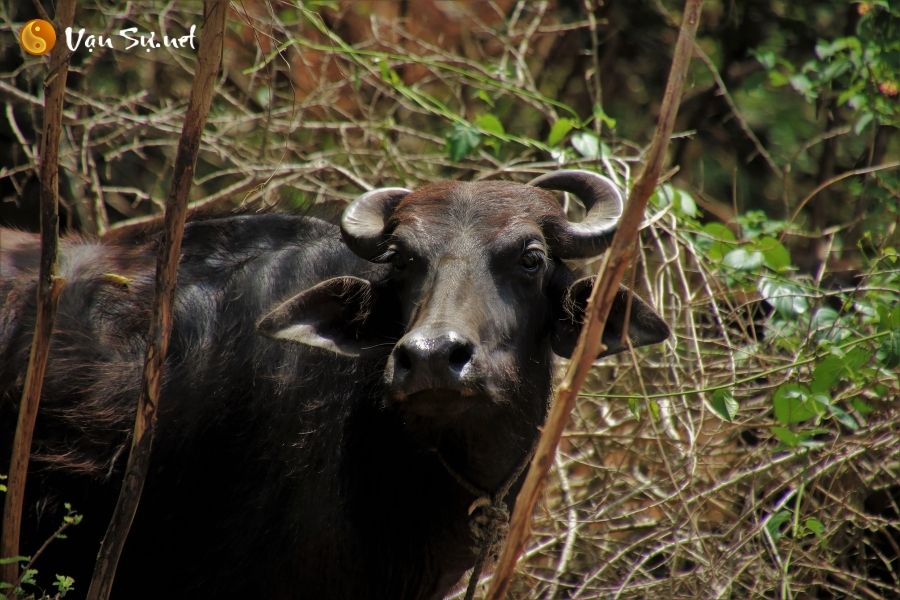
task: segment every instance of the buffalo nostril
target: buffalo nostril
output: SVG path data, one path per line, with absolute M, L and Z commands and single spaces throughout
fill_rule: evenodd
M 398 346 L 395 351 L 394 355 L 396 368 L 403 371 L 408 371 L 412 369 L 412 360 L 408 350 L 403 346 Z
M 449 367 L 456 372 L 462 371 L 465 366 L 471 362 L 475 350 L 471 344 L 463 342 L 456 342 L 450 352 L 448 358 Z
M 473 342 L 457 333 L 451 331 L 430 335 L 420 332 L 409 334 L 399 341 L 393 352 L 393 365 L 392 384 L 396 389 L 408 394 L 423 390 L 448 389 L 457 389 L 474 375 L 473 366 L 477 349 Z

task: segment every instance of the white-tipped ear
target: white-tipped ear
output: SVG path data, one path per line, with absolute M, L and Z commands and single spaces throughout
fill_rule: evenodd
M 323 349 L 343 356 L 356 356 L 379 341 L 377 326 L 373 327 L 369 317 L 375 305 L 373 286 L 369 281 L 357 277 L 345 276 L 326 280 L 298 294 L 282 303 L 260 320 L 257 325 L 258 332 L 275 339 L 289 341 Z
M 276 339 L 294 342 L 309 346 L 316 347 L 344 356 L 358 356 L 361 350 L 355 345 L 343 344 L 339 345 L 334 339 L 323 336 L 319 333 L 316 327 L 310 324 L 302 323 L 298 323 L 273 332 L 270 337 Z

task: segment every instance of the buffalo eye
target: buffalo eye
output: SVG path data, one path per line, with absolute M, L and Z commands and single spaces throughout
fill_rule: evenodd
M 542 250 L 531 247 L 525 250 L 520 259 L 520 264 L 525 271 L 529 273 L 534 273 L 541 269 L 546 263 L 546 256 Z
M 415 260 L 398 245 L 391 245 L 385 253 L 380 258 L 379 262 L 389 262 L 396 271 L 402 271 Z

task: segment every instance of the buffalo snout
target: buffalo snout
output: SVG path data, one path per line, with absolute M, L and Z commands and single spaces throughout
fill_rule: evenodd
M 464 334 L 454 330 L 425 330 L 420 329 L 409 332 L 397 343 L 390 357 L 386 374 L 389 395 L 395 401 L 409 404 L 408 408 L 415 410 L 415 404 L 430 404 L 435 402 L 454 404 L 454 400 L 461 400 L 475 396 L 478 377 L 478 351 L 475 342 Z

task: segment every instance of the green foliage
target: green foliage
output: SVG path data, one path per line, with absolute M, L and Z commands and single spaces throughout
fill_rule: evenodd
M 458 162 L 472 154 L 481 142 L 481 136 L 477 129 L 468 124 L 462 123 L 456 123 L 451 128 L 446 137 L 446 148 L 448 156 L 453 162 Z
M 726 421 L 733 421 L 737 415 L 739 410 L 739 405 L 731 391 L 726 389 L 719 389 L 714 392 L 712 396 L 711 405 L 713 409 L 719 417 Z
M 887 0 L 870 2 L 854 2 L 860 15 L 853 35 L 819 40 L 815 46 L 814 57 L 800 64 L 779 56 L 773 51 L 755 51 L 756 58 L 767 71 L 769 83 L 776 87 L 789 86 L 809 102 L 834 100 L 838 106 L 848 106 L 856 115 L 853 131 L 858 135 L 872 122 L 894 126 L 900 125 L 900 27 L 900 10 Z
M 0 600 L 8 600 L 10 591 L 13 598 L 38 598 L 42 600 L 56 600 L 64 597 L 70 592 L 74 590 L 74 578 L 64 575 L 56 574 L 51 585 L 56 590 L 53 596 L 42 590 L 38 580 L 39 570 L 34 566 L 39 559 L 39 555 L 47 545 L 54 540 L 66 538 L 65 532 L 71 527 L 80 524 L 84 516 L 75 511 L 67 501 L 64 505 L 66 512 L 60 525 L 35 556 L 20 556 L 0 558 L 0 564 L 8 564 L 17 563 L 21 565 L 19 580 L 15 585 L 7 582 L 0 582 Z
M 57 593 L 60 598 L 65 597 L 70 592 L 74 590 L 74 580 L 72 577 L 56 574 L 53 585 L 56 589 Z
M 546 141 L 548 146 L 557 146 L 565 137 L 569 132 L 577 126 L 577 124 L 574 120 L 567 118 L 560 118 L 554 122 L 551 128 Z
M 765 526 L 769 535 L 776 541 L 782 536 L 782 527 L 791 520 L 792 513 L 788 510 L 781 510 L 768 519 Z

